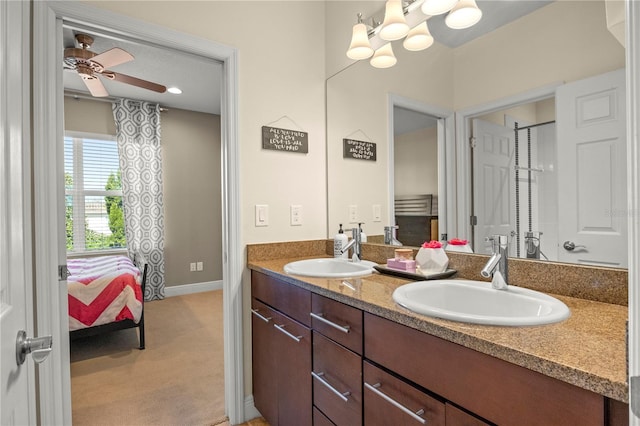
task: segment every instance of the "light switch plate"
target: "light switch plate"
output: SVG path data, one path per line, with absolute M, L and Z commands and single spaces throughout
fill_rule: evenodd
M 379 204 L 374 204 L 373 207 L 373 222 L 381 222 L 381 205 Z
M 196 262 L 191 262 L 190 265 L 190 270 L 191 272 L 196 271 Z
M 358 210 L 357 205 L 349 205 L 349 223 L 357 223 L 358 221 Z
M 269 212 L 268 205 L 255 205 L 255 227 L 264 227 L 269 225 Z

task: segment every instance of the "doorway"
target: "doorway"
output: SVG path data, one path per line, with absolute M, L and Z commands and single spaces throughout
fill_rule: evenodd
M 58 266 L 64 264 L 65 256 L 63 230 L 63 194 L 61 182 L 61 147 L 47 141 L 62 141 L 63 130 L 62 103 L 63 85 L 58 52 L 62 51 L 62 20 L 109 29 L 131 38 L 152 41 L 155 45 L 168 47 L 223 62 L 221 127 L 223 155 L 222 165 L 223 255 L 223 285 L 225 385 L 225 402 L 227 415 L 232 423 L 241 423 L 244 418 L 244 407 L 240 284 L 243 267 L 239 237 L 238 163 L 237 124 L 237 87 L 236 50 L 228 47 L 81 4 L 50 2 L 35 2 L 34 7 L 33 36 L 34 67 L 33 84 L 33 103 L 37 106 L 33 112 L 34 134 L 34 203 L 36 207 L 34 234 L 37 258 L 35 275 L 36 279 L 39 333 L 52 335 L 58 344 L 54 346 L 53 361 L 49 367 L 40 369 L 41 421 L 48 424 L 71 424 L 70 399 L 68 334 L 65 281 L 59 281 Z

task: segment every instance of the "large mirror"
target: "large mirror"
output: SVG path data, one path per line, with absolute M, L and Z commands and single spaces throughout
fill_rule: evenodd
M 487 32 L 449 29 L 443 25 L 444 16 L 432 17 L 428 21 L 436 42 L 428 49 L 418 52 L 405 51 L 401 41 L 391 43 L 398 62 L 393 68 L 374 69 L 367 60 L 349 64 L 327 80 L 328 237 L 332 238 L 340 225 L 348 229 L 360 222 L 368 235 L 383 236 L 385 226 L 403 224 L 397 208 L 407 196 L 429 196 L 432 201 L 427 220 L 438 230 L 417 238 L 469 238 L 476 253 L 487 253 L 484 237 L 487 233 L 513 233 L 518 222 L 518 235 L 512 235 L 512 255 L 559 261 L 626 267 L 626 261 L 593 261 L 588 256 L 594 243 L 581 241 L 582 236 L 567 236 L 560 233 L 570 215 L 558 209 L 558 199 L 566 199 L 566 186 L 559 186 L 555 154 L 560 140 L 567 136 L 556 121 L 556 93 L 571 92 L 565 88 L 591 77 L 603 75 L 625 67 L 624 48 L 608 28 L 605 1 L 523 1 L 513 2 L 476 0 L 484 15 L 481 22 L 494 27 Z M 624 234 L 623 214 L 617 214 L 613 205 L 627 207 L 609 188 L 625 183 L 611 179 L 604 183 L 593 172 L 606 147 L 584 153 L 575 175 L 597 188 L 599 196 L 578 191 L 576 203 L 578 211 L 589 211 L 577 219 L 592 237 L 598 240 L 604 234 Z M 520 143 L 518 165 L 512 147 L 507 171 L 510 188 L 500 191 L 501 180 L 480 179 L 478 173 L 487 163 L 477 163 L 482 156 L 474 154 L 468 139 L 474 138 L 476 146 L 481 145 L 484 128 L 477 123 L 499 126 L 509 132 L 510 144 L 517 137 Z M 437 139 L 435 152 L 414 148 L 413 162 L 424 166 L 422 172 L 398 173 L 406 167 L 407 155 L 397 151 L 405 138 L 398 131 L 398 115 L 428 115 L 433 125 L 413 132 L 429 134 L 424 141 Z M 339 2 L 327 11 L 339 22 L 345 21 L 341 8 L 347 13 L 382 9 L 385 2 Z M 376 161 L 351 158 L 345 154 L 345 139 L 375 143 Z M 505 24 L 494 24 L 491 14 L 503 14 L 505 4 L 524 7 L 523 15 Z M 582 108 L 597 122 L 603 110 L 612 111 L 625 103 L 590 102 Z M 516 212 L 518 203 L 518 215 L 506 230 L 485 225 L 492 221 L 500 225 L 498 205 L 508 212 Z M 624 168 L 624 153 L 619 152 L 620 145 L 609 148 L 607 170 Z M 533 256 L 527 254 L 535 240 L 527 239 L 528 233 L 541 239 L 543 247 Z M 402 192 L 416 186 L 415 180 L 429 181 L 429 190 L 416 189 L 417 194 Z M 626 242 L 612 245 L 623 253 L 617 257 L 626 259 Z M 523 150 L 532 137 L 534 141 L 534 155 Z M 348 46 L 351 28 L 347 25 L 343 45 Z M 597 202 L 612 199 L 617 203 L 605 205 Z M 564 247 L 566 241 L 575 245 L 572 251 Z M 555 222 L 548 219 L 555 209 Z M 517 182 L 519 198 L 513 195 Z M 565 115 L 563 122 L 572 121 Z

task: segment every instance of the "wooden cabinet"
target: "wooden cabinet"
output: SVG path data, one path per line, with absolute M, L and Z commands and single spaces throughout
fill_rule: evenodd
M 489 424 L 471 414 L 466 412 L 450 403 L 446 403 L 445 414 L 446 412 L 446 426 L 489 426 Z
M 401 380 L 365 361 L 364 366 L 364 423 L 368 426 L 404 425 L 411 426 L 425 424 L 432 426 L 445 426 L 445 403 L 441 400 L 437 399 Z
M 365 356 L 379 364 L 438 395 L 495 424 L 542 425 L 605 425 L 605 398 L 600 395 L 447 341 L 373 315 L 365 313 Z
M 299 426 L 312 424 L 311 341 L 311 330 L 306 326 L 284 314 L 280 309 L 291 312 L 291 307 L 278 305 L 278 300 L 291 299 L 287 294 L 288 284 L 272 280 L 258 280 L 261 286 L 282 287 L 278 288 L 263 289 L 256 294 L 265 295 L 278 294 L 283 297 L 267 299 L 272 302 L 276 301 L 276 306 L 270 306 L 256 298 L 252 298 L 252 344 L 253 366 L 253 392 L 255 405 L 271 426 Z M 300 292 L 295 292 L 296 297 L 300 296 Z
M 359 309 L 352 307 L 317 294 L 312 294 L 311 322 L 312 328 L 325 336 L 342 345 L 354 352 L 361 355 L 363 344 L 363 312 Z

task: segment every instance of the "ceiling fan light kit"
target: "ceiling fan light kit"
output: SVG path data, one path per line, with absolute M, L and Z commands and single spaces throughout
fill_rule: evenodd
M 108 69 L 134 60 L 134 56 L 120 48 L 116 47 L 99 54 L 89 50 L 94 41 L 91 36 L 84 34 L 75 34 L 76 42 L 79 47 L 66 48 L 64 51 L 64 56 L 63 60 L 65 69 L 75 70 L 82 79 L 87 88 L 93 97 L 108 97 L 108 92 L 99 78 L 101 76 L 110 80 L 132 85 L 138 87 L 160 93 L 166 92 L 166 87 L 162 85 L 145 80 L 109 70 Z
M 430 33 L 426 21 L 433 16 L 448 13 L 445 22 L 448 27 L 454 29 L 470 28 L 482 19 L 482 12 L 478 7 L 475 0 L 404 0 L 386 0 L 384 19 L 381 24 L 372 17 L 368 19 L 370 26 L 363 23 L 362 14 L 358 12 L 358 21 L 353 28 L 351 43 L 346 53 L 347 57 L 354 60 L 360 60 L 369 58 L 373 55 L 370 61 L 371 65 L 378 68 L 387 68 L 393 66 L 398 61 L 393 54 L 390 42 L 405 37 L 403 45 L 406 50 L 417 51 L 426 49 L 434 43 L 434 38 Z M 376 50 L 372 44 L 379 46 Z

